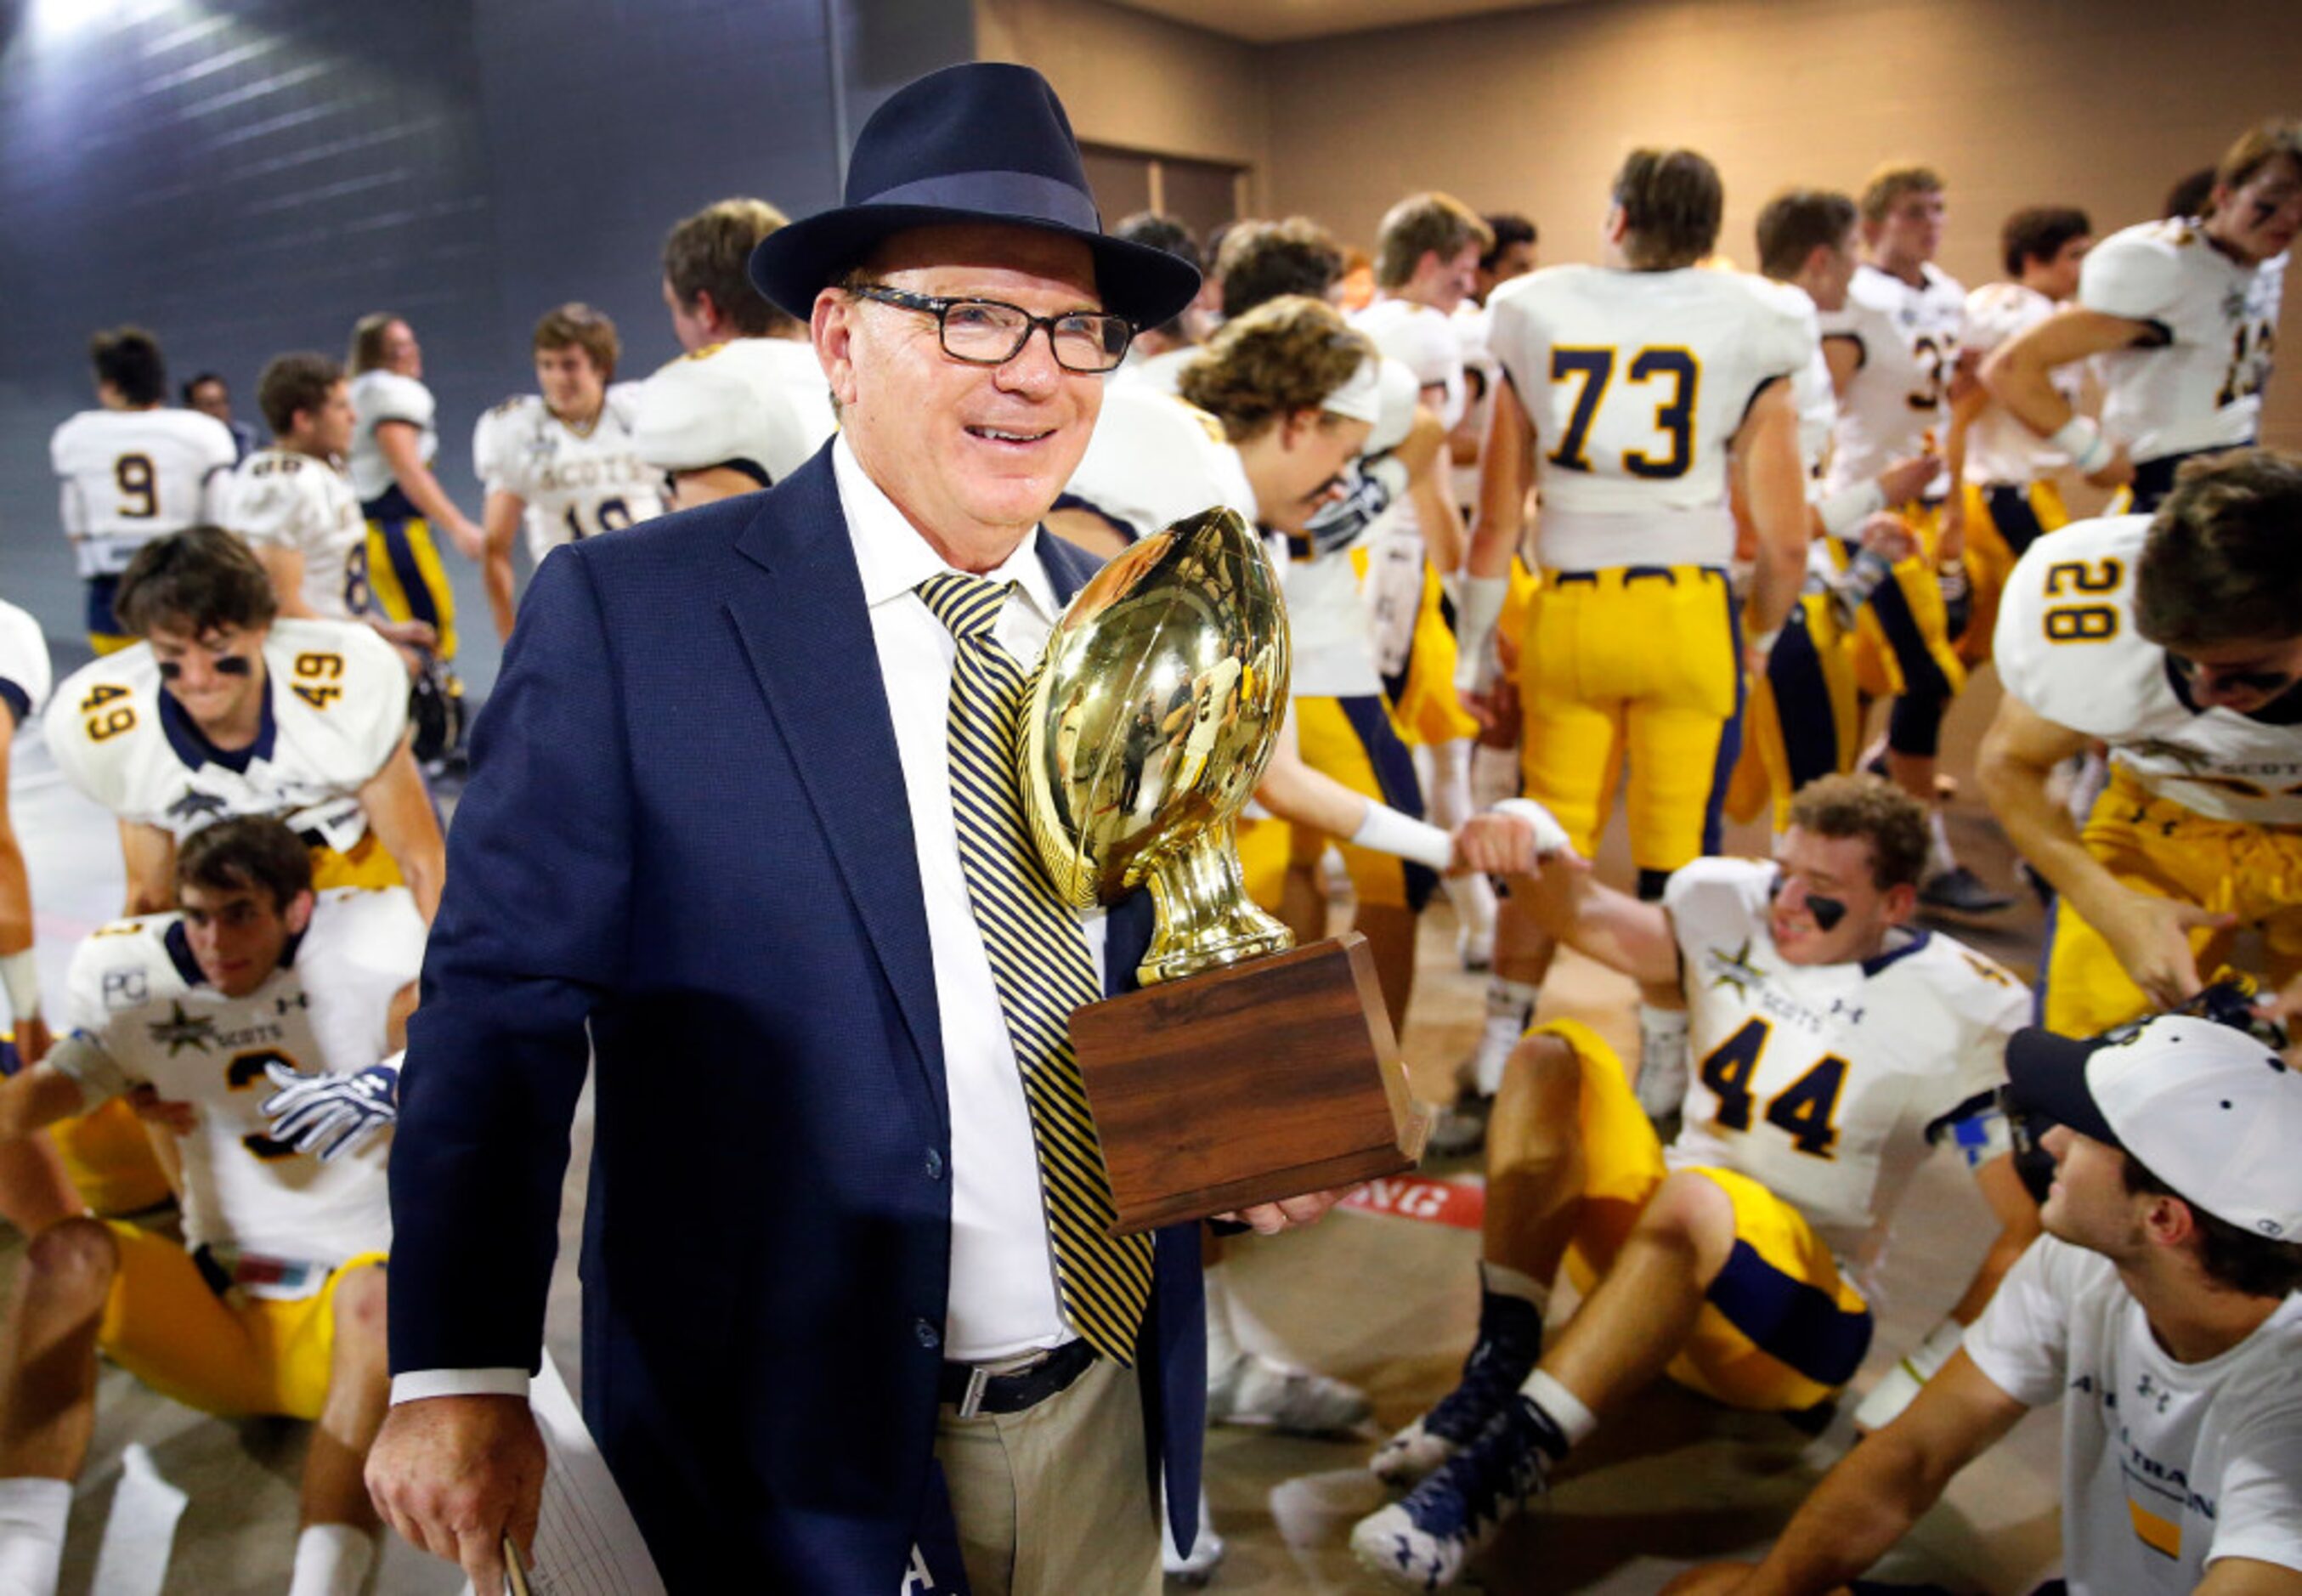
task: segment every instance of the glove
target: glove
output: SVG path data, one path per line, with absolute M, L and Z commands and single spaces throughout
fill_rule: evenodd
M 1571 848 L 1571 840 L 1563 827 L 1545 807 L 1533 800 L 1521 798 L 1501 800 L 1494 807 L 1494 812 L 1518 819 L 1532 827 L 1537 858 L 1544 858 Z
M 1857 1429 L 1868 1434 L 1883 1428 L 1903 1411 L 1926 1382 L 1940 1370 L 1962 1344 L 1964 1328 L 1947 1317 L 1878 1381 L 1854 1412 L 1854 1422 Z
M 260 1112 L 272 1118 L 271 1135 L 327 1163 L 366 1143 L 379 1130 L 392 1123 L 397 1117 L 398 1056 L 350 1075 L 332 1074 L 305 1075 L 281 1063 L 266 1064 L 266 1074 L 278 1089 L 261 1105 Z

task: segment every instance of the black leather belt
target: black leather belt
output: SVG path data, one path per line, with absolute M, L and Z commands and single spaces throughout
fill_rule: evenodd
M 987 1365 L 943 1362 L 938 1382 L 938 1401 L 957 1407 L 961 1417 L 1022 1412 L 1069 1388 L 1095 1360 L 1096 1354 L 1085 1340 L 1079 1339 L 1055 1349 L 1036 1363 L 1010 1373 L 994 1373 Z

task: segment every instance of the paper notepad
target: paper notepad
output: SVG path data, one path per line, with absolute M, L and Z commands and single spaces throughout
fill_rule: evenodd
M 666 1589 L 626 1502 L 559 1373 L 547 1353 L 531 1384 L 530 1399 L 548 1457 L 529 1585 L 534 1596 L 667 1596 Z

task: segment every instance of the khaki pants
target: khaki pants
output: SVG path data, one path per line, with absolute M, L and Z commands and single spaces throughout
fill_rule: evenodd
M 951 1404 L 940 1408 L 935 1454 L 945 1471 L 971 1596 L 1156 1596 L 1162 1587 L 1158 1499 L 1149 1484 L 1140 1390 L 1136 1372 L 1099 1358 L 1066 1390 L 1022 1413 L 961 1418 Z

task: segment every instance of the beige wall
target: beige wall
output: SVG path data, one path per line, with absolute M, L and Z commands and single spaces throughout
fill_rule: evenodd
M 1155 154 L 1241 164 L 1258 175 L 1267 165 L 1265 53 L 1243 43 L 1097 0 L 976 0 L 979 58 L 1021 63 L 1040 70 L 1056 88 L 1081 139 Z
M 1921 157 L 1946 174 L 1953 209 L 1942 264 L 1971 285 L 1997 274 L 1995 231 L 2005 213 L 2029 203 L 2076 202 L 2105 231 L 2150 216 L 2177 176 L 2212 161 L 2244 124 L 2273 113 L 2302 113 L 2302 6 L 2282 0 L 1609 0 L 1269 48 L 1264 54 L 1269 99 L 1268 208 L 1307 213 L 1363 243 L 1390 201 L 1417 188 L 1444 188 L 1481 209 L 1520 209 L 1539 223 L 1546 262 L 1594 259 L 1609 177 L 1626 149 L 1643 142 L 1700 147 L 1719 164 L 1728 189 L 1723 248 L 1743 265 L 1753 265 L 1752 220 L 1769 192 L 1793 181 L 1851 188 L 1886 157 Z M 2302 370 L 2273 383 L 2269 435 L 2302 447 Z M 2288 327 L 2302 317 L 2301 292 L 2289 284 Z

